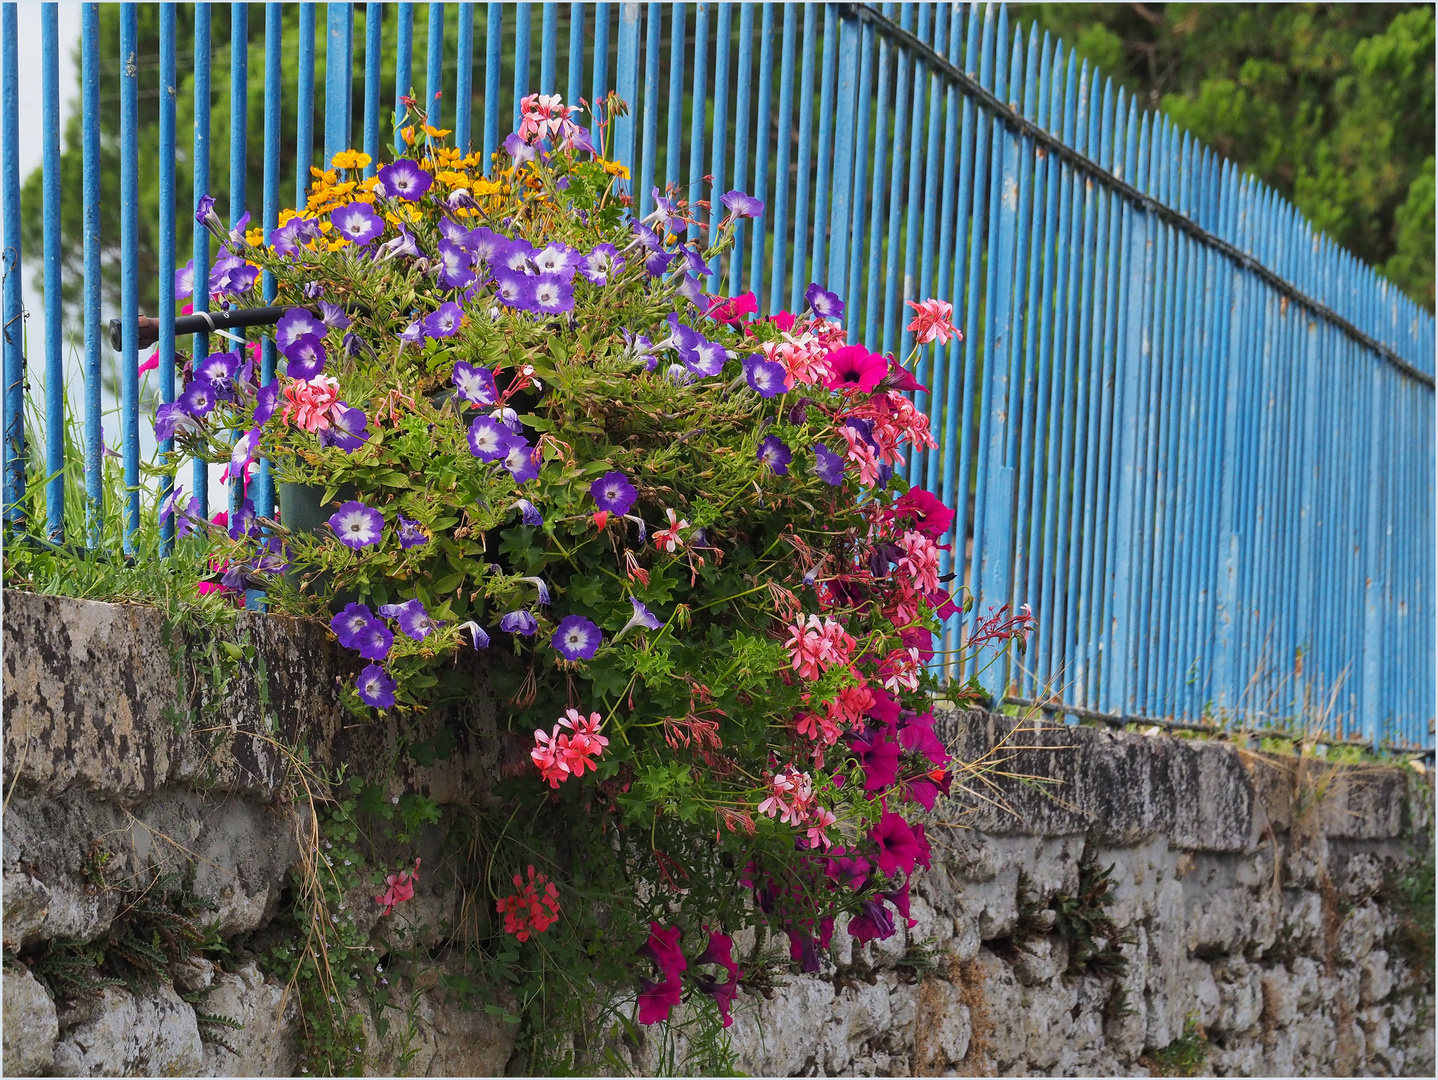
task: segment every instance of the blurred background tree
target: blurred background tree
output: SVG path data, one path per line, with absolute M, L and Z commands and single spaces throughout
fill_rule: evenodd
M 1017 5 L 1012 12 L 1069 43 L 1137 96 L 1140 106 L 1165 111 L 1177 124 L 1290 199 L 1321 230 L 1380 271 L 1428 310 L 1434 309 L 1435 178 L 1434 17 L 1432 4 L 1142 4 L 1045 3 Z

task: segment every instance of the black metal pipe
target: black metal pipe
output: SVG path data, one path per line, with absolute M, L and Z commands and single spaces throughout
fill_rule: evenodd
M 256 308 L 203 312 L 177 317 L 174 321 L 176 339 L 185 335 L 256 326 L 276 324 L 289 308 L 281 305 Z M 140 315 L 137 320 L 138 346 L 143 347 L 154 344 L 158 341 L 161 319 Z M 122 350 L 122 323 L 120 319 L 112 319 L 109 323 L 110 342 L 114 351 Z

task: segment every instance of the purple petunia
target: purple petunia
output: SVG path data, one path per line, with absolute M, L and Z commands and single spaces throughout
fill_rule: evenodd
M 534 279 L 520 272 L 501 266 L 495 269 L 495 288 L 498 299 L 508 307 L 524 310 L 532 310 L 534 301 Z
M 562 242 L 554 241 L 537 251 L 533 257 L 534 264 L 541 275 L 556 275 L 562 277 L 567 281 L 571 280 L 578 267 L 580 257 L 578 252 Z
M 317 335 L 308 334 L 292 342 L 284 352 L 287 358 L 286 373 L 292 379 L 309 380 L 320 374 L 324 369 L 327 357 L 325 346 Z
M 762 215 L 765 209 L 765 203 L 761 200 L 736 189 L 732 189 L 721 197 L 721 203 L 735 218 L 756 218 Z
M 343 330 L 347 329 L 353 323 L 341 305 L 321 300 L 318 303 L 322 324 L 329 328 Z
M 230 518 L 228 529 L 228 534 L 233 541 L 255 534 L 258 528 L 256 523 L 257 513 L 253 500 L 247 498 L 242 503 L 240 507 Z
M 771 435 L 764 438 L 760 443 L 756 455 L 758 460 L 766 464 L 775 474 L 783 476 L 788 474 L 788 467 L 792 459 L 792 454 L 788 446 L 776 435 Z
M 374 622 L 374 613 L 367 605 L 352 601 L 340 612 L 333 617 L 330 624 L 338 639 L 341 646 L 354 649 L 356 635 L 367 626 Z
M 379 511 L 354 500 L 344 503 L 328 520 L 329 525 L 343 544 L 356 550 L 378 543 L 381 538 L 384 523 L 383 516 Z
M 431 538 L 418 521 L 412 520 L 398 514 L 397 521 L 397 535 L 401 548 L 406 550 L 429 543 Z
M 755 353 L 746 358 L 743 362 L 744 373 L 749 386 L 762 398 L 767 399 L 782 395 L 785 391 L 786 371 L 782 364 L 764 359 L 763 354 Z
M 467 249 L 454 243 L 447 239 L 441 239 L 438 245 L 439 267 L 438 281 L 444 288 L 465 289 L 475 281 L 475 275 L 472 268 L 472 255 Z
M 256 402 L 254 414 L 254 420 L 257 426 L 265 424 L 272 416 L 277 406 L 280 385 L 278 379 L 273 379 L 271 382 L 259 388 L 256 395 Z
M 383 668 L 377 664 L 369 664 L 361 672 L 355 685 L 361 699 L 366 705 L 383 710 L 391 708 L 394 704 L 394 693 L 397 687 L 396 682 L 388 676 Z
M 237 438 L 233 447 L 229 467 L 229 476 L 240 476 L 257 457 L 260 437 L 259 428 L 246 432 Z
M 590 487 L 590 493 L 600 510 L 619 515 L 627 514 L 637 498 L 636 491 L 624 473 L 617 471 L 611 471 L 592 483 Z
M 158 442 L 164 442 L 173 438 L 178 433 L 196 430 L 198 426 L 195 422 L 195 418 L 178 402 L 167 404 L 162 404 L 157 407 L 154 423 L 155 437 Z
M 206 225 L 210 217 L 216 217 L 214 209 L 216 200 L 210 194 L 203 194 L 198 201 L 195 213 L 196 223 Z
M 181 299 L 193 296 L 194 286 L 194 262 L 191 258 L 185 266 L 175 271 L 174 285 L 175 299 Z
M 379 170 L 378 176 L 385 195 L 391 198 L 401 198 L 415 202 L 431 187 L 433 177 L 411 160 L 402 158 Z
M 692 349 L 680 351 L 680 358 L 687 368 L 697 377 L 717 376 L 721 373 L 728 356 L 722 345 L 698 335 L 698 341 Z
M 530 145 L 516 132 L 512 132 L 506 139 L 503 145 L 504 150 L 512 159 L 515 166 L 517 167 L 536 160 L 542 152 L 537 145 Z
M 422 322 L 425 338 L 449 338 L 458 332 L 463 310 L 455 302 L 445 302 L 434 312 L 424 318 Z
M 509 242 L 508 238 L 491 230 L 484 226 L 480 226 L 470 231 L 474 244 L 473 250 L 477 261 L 493 265 L 501 251 L 505 249 Z
M 216 353 L 210 355 L 196 367 L 194 374 L 195 380 L 208 384 L 215 392 L 218 397 L 230 399 L 233 395 L 233 380 L 240 367 L 240 357 L 232 353 Z
M 599 629 L 591 620 L 579 615 L 569 615 L 560 622 L 552 637 L 552 646 L 568 661 L 585 660 L 592 658 L 602 642 L 602 635 Z
M 841 455 L 820 444 L 814 447 L 816 458 L 816 462 L 813 471 L 821 480 L 832 486 L 839 486 L 843 483 L 844 475 L 844 460 Z
M 615 641 L 627 634 L 629 630 L 637 626 L 652 629 L 657 629 L 662 625 L 658 617 L 653 614 L 642 601 L 635 597 L 630 596 L 630 600 L 633 610 L 633 614 L 629 620 L 616 636 Z
M 469 364 L 459 360 L 454 366 L 452 374 L 452 382 L 459 398 L 473 405 L 484 406 L 495 404 L 498 394 L 493 375 L 487 367 Z
M 393 633 L 376 619 L 354 633 L 352 646 L 363 658 L 374 661 L 382 660 L 387 657 L 393 644 Z
M 359 449 L 370 436 L 366 412 L 343 402 L 336 402 L 330 411 L 331 423 L 329 429 L 320 432 L 320 441 L 322 446 L 335 446 L 349 453 Z
M 417 597 L 399 604 L 381 605 L 378 611 L 381 617 L 398 620 L 401 631 L 413 640 L 421 641 L 430 634 L 438 630 L 440 625 L 431 617 L 421 601 Z
M 519 499 L 510 509 L 518 508 L 521 512 L 523 524 L 532 527 L 542 527 L 544 523 L 542 515 L 532 502 L 526 499 Z
M 468 440 L 472 455 L 486 462 L 498 461 L 506 456 L 515 437 L 504 425 L 489 417 L 481 416 L 476 418 L 471 422 L 468 432 Z
M 469 229 L 450 218 L 446 217 L 439 222 L 439 230 L 445 240 L 473 254 L 477 246 L 476 230 Z
M 823 289 L 816 283 L 811 283 L 805 293 L 805 300 L 807 304 L 817 315 L 827 318 L 838 319 L 842 317 L 844 309 L 844 304 L 836 294 Z
M 175 403 L 186 414 L 195 418 L 203 417 L 213 410 L 218 398 L 213 387 L 207 383 L 196 380 L 189 383 Z
M 492 261 L 496 269 L 503 268 L 517 273 L 528 274 L 533 271 L 532 260 L 535 253 L 531 244 L 520 237 L 506 243 L 496 254 Z
M 511 435 L 511 441 L 503 462 L 504 466 L 511 474 L 516 483 L 523 484 L 538 477 L 539 468 L 534 459 L 533 449 L 526 439 Z
M 324 323 L 307 309 L 296 307 L 288 309 L 280 319 L 276 327 L 275 340 L 280 352 L 288 356 L 289 347 L 296 341 L 305 336 L 323 337 L 326 330 Z
M 542 274 L 534 279 L 530 309 L 539 314 L 563 314 L 574 310 L 573 287 L 571 281 L 563 275 Z
M 354 202 L 333 211 L 330 216 L 331 223 L 339 233 L 357 246 L 363 247 L 368 245 L 381 235 L 384 229 L 384 220 L 375 214 L 368 203 Z
M 525 610 L 517 610 L 506 613 L 500 620 L 500 628 L 503 632 L 525 636 L 531 636 L 538 630 L 538 624 L 534 615 Z
M 624 269 L 625 261 L 613 244 L 601 243 L 582 259 L 579 268 L 579 274 L 594 285 L 605 286 Z
M 662 250 L 650 253 L 645 262 L 646 272 L 652 277 L 659 277 L 663 275 L 678 256 Z

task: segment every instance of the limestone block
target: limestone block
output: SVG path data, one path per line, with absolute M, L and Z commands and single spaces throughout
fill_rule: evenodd
M 1219 995 L 1219 1008 L 1216 1029 L 1225 1032 L 1244 1033 L 1258 1028 L 1262 1017 L 1264 1003 L 1262 973 L 1259 967 L 1240 958 L 1228 958 L 1212 966 Z M 1181 1023 L 1175 1037 L 1181 1033 Z
M 25 967 L 6 965 L 3 974 L 3 1071 L 6 1076 L 38 1075 L 48 1072 L 53 1064 L 58 1030 L 56 1007 L 43 987 Z
M 211 989 L 200 999 L 199 1010 L 210 1014 L 227 1016 L 244 1024 L 242 1029 L 223 1029 L 218 1033 L 237 1054 L 213 1042 L 204 1043 L 204 1060 L 199 1073 L 203 1076 L 292 1076 L 298 1071 L 298 1006 L 293 990 L 287 995 L 283 984 L 265 978 L 252 962 L 227 973 L 212 974 Z
M 60 1034 L 54 1057 L 53 1073 L 64 1076 L 197 1076 L 205 1058 L 194 1011 L 168 984 L 161 984 L 140 998 L 123 988 L 106 987 L 93 998 L 71 1004 L 60 1014 Z
M 1300 956 L 1293 960 L 1289 969 L 1296 1009 L 1305 1011 L 1313 1008 L 1322 1000 L 1319 964 L 1311 957 Z
M 1051 935 L 1025 942 L 1021 948 L 1013 969 L 1015 977 L 1022 986 L 1030 987 L 1048 984 L 1063 972 L 1068 963 L 1067 949 L 1057 937 Z
M 919 990 L 915 1034 L 915 1051 L 916 1071 L 921 1074 L 932 1075 L 944 1073 L 967 1056 L 972 1036 L 972 1018 L 969 1008 L 962 1000 L 962 987 L 941 978 L 925 979 Z
M 92 890 L 87 891 L 84 882 L 55 871 L 49 883 L 29 874 L 7 871 L 4 876 L 4 942 L 10 948 L 17 949 L 58 937 L 87 941 L 99 936 L 107 930 L 119 908 L 119 900 L 115 896 Z
M 1340 962 L 1351 963 L 1359 961 L 1368 955 L 1383 938 L 1383 919 L 1381 910 L 1375 902 L 1371 900 L 1352 910 L 1343 922 L 1338 934 L 1336 959 Z
M 1393 977 L 1387 952 L 1381 949 L 1374 949 L 1359 962 L 1360 980 L 1360 1001 L 1367 1006 L 1374 1005 L 1387 997 L 1393 988 Z

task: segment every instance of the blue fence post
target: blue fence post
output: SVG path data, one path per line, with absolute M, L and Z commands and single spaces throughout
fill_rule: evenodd
M 413 3 L 399 3 L 397 9 L 395 97 L 395 112 L 394 151 L 397 156 L 404 155 L 408 145 L 401 134 L 401 129 L 412 122 L 405 99 L 410 98 L 413 90 Z
M 0 191 L 3 195 L 3 225 L 4 241 L 3 264 L 3 322 L 0 333 L 3 337 L 4 407 L 4 518 L 11 528 L 21 526 L 26 518 L 20 503 L 24 497 L 26 480 L 24 331 L 21 284 L 18 63 L 18 35 L 16 6 L 7 2 L 0 10 L 0 30 L 3 34 L 3 89 L 0 93 L 0 106 L 3 110 L 4 157 L 0 164 Z
M 371 160 L 364 170 L 365 177 L 377 174 L 379 154 L 379 106 L 381 91 L 381 58 L 383 19 L 383 4 L 370 0 L 365 5 L 364 89 L 362 150 Z M 266 56 L 268 61 L 270 45 L 267 10 Z M 267 137 L 266 148 L 270 145 Z
M 350 147 L 353 29 L 353 3 L 327 3 L 324 158 L 322 168 L 330 169 L 334 155 Z
M 463 2 L 458 5 L 457 18 L 457 75 L 455 95 L 454 145 L 463 156 L 472 152 L 473 71 L 473 3 Z
M 211 15 L 209 3 L 196 4 L 194 31 L 194 66 L 193 200 L 197 208 L 201 198 L 209 193 L 210 179 L 211 61 Z M 193 279 L 192 310 L 197 313 L 207 311 L 209 299 L 210 235 L 206 228 L 192 218 L 193 252 Z M 192 480 L 200 515 L 205 518 L 209 515 L 208 463 L 198 458 L 193 461 Z M 208 334 L 196 333 L 193 337 L 192 355 L 197 362 L 208 354 Z M 95 313 L 98 323 L 99 307 L 97 279 Z M 98 280 L 98 252 L 95 276 Z M 97 400 L 96 412 L 97 424 L 99 413 Z
M 297 79 L 296 182 L 295 208 L 302 212 L 306 205 L 306 195 L 310 182 L 310 170 L 313 163 L 314 123 L 315 51 L 315 4 L 301 4 L 299 14 L 298 70 Z
M 242 216 L 246 211 L 246 190 L 248 115 L 248 3 L 233 3 L 231 7 L 231 29 L 230 112 L 231 134 L 228 178 L 230 191 L 229 221 L 231 229 L 238 228 Z M 243 477 L 230 476 L 228 483 L 228 512 L 232 519 L 240 510 L 244 496 L 245 482 Z M 232 432 L 232 439 L 240 438 L 240 432 Z M 244 348 L 240 346 L 239 351 L 243 358 Z
M 443 113 L 442 103 L 443 83 L 443 56 L 445 25 L 445 3 L 430 3 L 426 49 L 427 58 L 424 108 L 426 112 L 426 125 L 439 129 Z
M 64 468 L 66 389 L 64 384 L 62 271 L 60 245 L 61 210 L 58 7 L 51 2 L 42 6 L 43 100 L 43 182 L 45 313 L 46 471 L 49 478 L 45 489 L 47 538 L 57 543 L 64 540 L 66 478 Z M 169 24 L 169 68 L 165 68 L 164 15 L 162 11 L 161 82 L 161 195 L 164 208 L 166 158 L 164 152 L 165 111 L 168 100 L 170 144 L 173 144 L 173 97 L 165 95 L 164 88 L 173 85 L 173 20 Z M 170 175 L 169 230 L 161 223 L 161 236 L 173 236 L 173 153 L 167 158 Z M 161 245 L 161 276 L 163 281 L 167 263 L 173 289 L 173 245 Z M 173 400 L 173 361 L 172 356 L 162 362 L 170 372 L 169 394 Z

